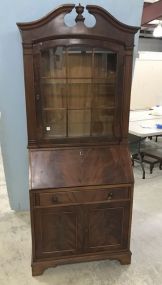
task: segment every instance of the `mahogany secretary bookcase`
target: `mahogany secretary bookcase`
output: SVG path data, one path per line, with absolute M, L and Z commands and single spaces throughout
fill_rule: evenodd
M 32 269 L 33 275 L 40 275 L 46 268 L 68 263 L 105 259 L 117 259 L 123 264 L 131 263 L 130 241 L 131 219 L 133 195 L 133 177 L 127 141 L 132 67 L 132 57 L 134 42 L 134 36 L 138 29 L 121 23 L 100 7 L 92 5 L 85 6 L 88 12 L 94 16 L 96 22 L 93 27 L 87 27 L 83 14 L 84 7 L 69 4 L 61 6 L 40 20 L 29 23 L 18 23 L 23 43 L 26 103 L 30 168 L 30 199 L 32 234 Z M 71 26 L 65 24 L 65 16 L 74 9 L 76 14 L 75 24 Z

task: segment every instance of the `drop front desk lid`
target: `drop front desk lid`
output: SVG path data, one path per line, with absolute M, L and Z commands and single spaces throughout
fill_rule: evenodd
M 118 184 L 133 183 L 133 177 L 130 156 L 127 146 L 111 145 L 113 146 L 101 147 L 78 147 L 50 149 L 29 150 L 30 160 L 30 189 L 43 189 L 65 187 L 86 186 L 95 185 Z

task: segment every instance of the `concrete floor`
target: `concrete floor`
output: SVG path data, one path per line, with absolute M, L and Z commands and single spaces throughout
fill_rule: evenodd
M 134 206 L 133 212 L 132 235 L 131 243 L 132 257 L 132 264 L 128 266 L 122 266 L 116 261 L 108 261 L 92 262 L 79 264 L 60 266 L 46 270 L 42 276 L 36 277 L 31 276 L 30 262 L 31 258 L 31 247 L 30 220 L 28 212 L 16 213 L 10 210 L 8 201 L 1 157 L 0 160 L 0 285 L 43 285 L 47 284 L 52 285 L 138 285 L 162 285 L 162 172 L 156 167 L 151 176 L 147 168 L 145 181 L 141 179 L 141 171 L 139 165 L 134 167 L 135 177 Z

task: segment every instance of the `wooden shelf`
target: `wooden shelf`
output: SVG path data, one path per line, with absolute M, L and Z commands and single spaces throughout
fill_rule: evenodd
M 61 80 L 59 79 L 64 80 L 108 80 L 108 78 L 106 77 L 40 77 L 41 81 L 43 79 L 50 80 L 52 79 L 57 80 Z M 60 84 L 62 84 L 61 82 Z
M 50 108 L 46 107 L 48 108 L 43 108 L 43 111 L 52 111 L 61 110 L 76 111 L 86 111 L 101 110 L 115 110 L 115 107 L 100 107 L 84 108 L 60 108 L 48 107 Z

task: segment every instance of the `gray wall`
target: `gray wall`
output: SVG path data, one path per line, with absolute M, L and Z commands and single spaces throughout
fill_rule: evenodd
M 69 2 L 70 1 L 50 0 L 41 1 L 39 0 L 7 0 L 1 1 L 0 14 L 0 99 L 0 110 L 1 114 L 0 127 L 0 136 L 7 186 L 11 208 L 15 210 L 25 210 L 29 208 L 28 195 L 28 156 L 26 147 L 27 145 L 27 139 L 26 120 L 24 92 L 23 65 L 23 60 L 20 34 L 16 25 L 16 22 L 22 22 L 35 20 L 43 16 L 51 10 L 58 6 Z M 139 26 L 140 22 L 143 4 L 143 0 L 99 0 L 101 1 L 89 0 L 88 1 L 83 0 L 80 2 L 84 5 L 89 4 L 93 4 L 102 6 L 118 19 L 127 24 Z M 71 1 L 74 3 L 78 4 L 78 1 Z
M 158 52 L 162 52 L 162 39 L 150 38 L 140 38 L 139 41 L 139 51 L 149 51 Z

